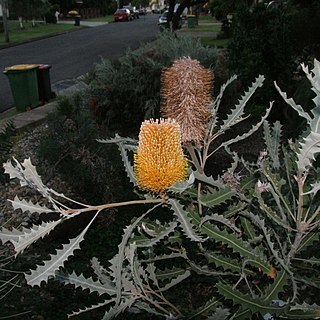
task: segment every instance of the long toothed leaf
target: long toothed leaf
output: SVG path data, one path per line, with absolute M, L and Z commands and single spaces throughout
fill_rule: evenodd
M 286 93 L 281 91 L 280 87 L 278 86 L 276 82 L 274 82 L 275 87 L 282 97 L 287 104 L 291 106 L 294 110 L 298 112 L 299 115 L 307 120 L 309 124 L 311 122 L 311 118 L 309 114 L 303 110 L 303 109 L 299 104 L 298 106 L 292 98 L 287 98 L 287 94 Z
M 176 285 L 181 282 L 187 278 L 191 275 L 191 272 L 188 270 L 184 270 L 184 272 L 183 274 L 179 274 L 176 278 L 172 278 L 170 282 L 165 285 L 165 286 L 160 288 L 161 293 L 162 292 L 166 291 Z
M 78 275 L 74 272 L 71 274 L 66 273 L 61 271 L 56 271 L 55 275 L 55 279 L 65 284 L 71 284 L 75 285 L 76 288 L 81 287 L 83 291 L 84 290 L 89 289 L 90 293 L 95 292 L 96 292 L 100 295 L 107 293 L 107 294 L 111 295 L 115 295 L 115 291 L 114 286 L 112 287 L 108 287 L 104 284 L 102 284 L 98 281 L 95 281 L 91 278 L 85 278 L 82 274 Z
M 99 303 L 95 305 L 93 305 L 89 307 L 85 307 L 84 309 L 80 309 L 77 311 L 73 311 L 72 313 L 68 314 L 68 319 L 86 312 L 97 309 L 98 308 L 105 306 L 115 301 L 111 300 L 106 300 L 106 301 Z
M 221 303 L 218 299 L 214 298 L 206 302 L 206 304 L 198 309 L 197 311 L 188 318 L 188 320 L 194 319 L 198 319 L 199 317 L 200 316 L 207 312 L 211 310 L 216 310 L 216 309 Z
M 98 212 L 93 218 L 87 226 L 77 237 L 70 240 L 69 244 L 65 244 L 62 249 L 57 250 L 57 253 L 50 255 L 50 260 L 45 261 L 44 265 L 37 266 L 36 270 L 32 270 L 30 274 L 25 274 L 25 277 L 29 285 L 33 286 L 38 285 L 39 287 L 42 281 L 48 282 L 49 277 L 54 276 L 56 270 L 63 266 L 65 261 L 71 256 L 73 255 L 74 251 L 80 248 L 80 242 L 83 241 L 85 234 L 98 214 Z
M 320 151 L 320 133 L 311 132 L 304 140 L 304 141 L 300 143 L 301 147 L 299 150 L 298 155 L 298 159 L 297 163 L 298 167 L 298 170 L 302 173 L 309 170 L 312 166 L 312 164 L 315 159 L 315 155 L 319 153 Z
M 225 230 L 221 230 L 217 227 L 209 223 L 205 223 L 201 225 L 200 230 L 211 238 L 224 243 L 229 247 L 233 249 L 233 251 L 240 253 L 243 258 L 247 258 L 251 263 L 257 266 L 263 270 L 263 272 L 268 273 L 272 272 L 272 268 L 270 264 L 266 260 L 263 254 L 259 252 L 258 248 L 253 249 L 250 244 L 242 240 L 237 238 L 233 233 L 229 233 Z M 192 219 L 193 223 L 199 227 L 202 219 L 193 211 L 188 211 L 188 213 Z
M 260 75 L 253 83 L 251 87 L 249 87 L 248 91 L 242 96 L 238 103 L 228 116 L 226 120 L 224 120 L 220 130 L 224 131 L 228 129 L 235 124 L 245 119 L 243 116 L 244 112 L 244 109 L 247 103 L 256 90 L 258 88 L 262 86 L 264 80 L 264 76 Z
M 183 231 L 184 231 L 185 235 L 192 240 L 198 242 L 202 242 L 206 240 L 202 238 L 196 233 L 196 232 L 193 227 L 194 227 L 191 223 L 186 211 L 184 210 L 182 205 L 177 201 L 172 199 L 168 201 L 172 208 L 179 221 Z
M 14 209 L 15 210 L 20 209 L 24 212 L 28 211 L 31 213 L 37 212 L 38 213 L 48 213 L 53 211 L 53 209 L 48 208 L 44 206 L 42 206 L 36 203 L 37 204 L 32 203 L 31 201 L 27 201 L 23 199 L 21 200 L 17 197 L 19 196 L 15 196 L 14 200 L 9 200 L 11 203 Z
M 283 311 L 285 309 L 278 306 L 276 306 L 262 302 L 260 299 L 256 299 L 252 298 L 249 296 L 244 294 L 231 286 L 220 283 L 217 283 L 216 286 L 220 294 L 222 294 L 226 299 L 230 299 L 232 300 L 234 304 L 240 304 L 244 309 L 246 308 L 250 309 L 252 313 L 256 313 L 259 312 L 260 314 L 264 314 L 268 312 L 273 313 L 279 313 Z
M 14 246 L 17 255 L 22 252 L 29 246 L 33 243 L 42 238 L 51 232 L 56 226 L 62 222 L 62 218 L 58 220 L 50 222 L 44 222 L 43 221 L 41 225 L 34 225 L 29 229 L 24 229 L 24 231 L 19 237 L 15 237 L 11 241 Z M 0 237 L 1 239 L 1 234 Z
M 205 195 L 201 195 L 201 196 L 200 200 L 202 205 L 209 207 L 213 207 L 221 204 L 228 200 L 229 200 L 234 196 L 236 195 L 236 191 L 230 188 L 223 188 L 225 189 L 220 189 L 211 193 Z

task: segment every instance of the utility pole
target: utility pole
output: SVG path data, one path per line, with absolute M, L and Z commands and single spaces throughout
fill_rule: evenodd
M 8 25 L 7 20 L 7 13 L 6 0 L 0 0 L 0 2 L 2 9 L 3 24 L 4 28 L 5 42 L 9 43 L 10 42 L 9 37 Z

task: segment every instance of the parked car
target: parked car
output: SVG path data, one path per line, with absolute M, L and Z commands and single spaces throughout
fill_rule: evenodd
M 168 28 L 168 20 L 167 22 L 168 14 L 168 10 L 165 11 L 160 15 L 158 20 L 158 24 L 160 27 L 164 27 L 167 26 Z M 183 24 L 184 23 L 186 18 L 185 19 L 184 15 L 181 15 L 179 20 L 179 24 L 178 27 L 181 28 Z
M 115 13 L 114 14 L 114 20 L 115 22 L 120 21 L 129 21 L 133 19 L 131 15 L 130 10 L 124 8 L 122 9 L 117 9 Z
M 146 13 L 146 9 L 145 8 L 141 8 L 138 10 L 140 16 L 141 15 L 145 15 Z
M 166 11 L 162 13 L 159 17 L 158 21 L 158 25 L 163 25 L 167 23 L 168 11 L 167 9 Z
M 137 7 L 133 7 L 133 11 L 134 17 L 135 19 L 139 19 L 140 18 L 139 13 L 139 11 L 135 8 Z

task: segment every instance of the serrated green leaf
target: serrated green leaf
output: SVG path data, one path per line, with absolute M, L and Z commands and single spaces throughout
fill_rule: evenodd
M 116 290 L 117 297 L 116 298 L 116 305 L 113 309 L 117 310 L 117 305 L 119 305 L 121 300 L 122 280 L 123 263 L 125 259 L 125 252 L 126 246 L 134 230 L 141 221 L 152 211 L 160 205 L 158 204 L 153 207 L 143 214 L 132 223 L 124 229 L 124 233 L 121 242 L 118 247 L 118 252 L 109 262 L 112 264 L 109 268 L 114 279 Z
M 127 152 L 125 147 L 123 143 L 118 143 L 118 145 L 121 157 L 124 164 L 125 170 L 130 181 L 135 187 L 137 184 L 133 167 L 130 162 L 128 158 Z
M 159 291 L 163 292 L 168 290 L 174 286 L 178 284 L 187 278 L 191 275 L 191 272 L 188 270 L 184 270 L 184 273 L 182 274 L 180 274 L 176 277 L 171 279 L 169 283 L 168 283 L 164 286 L 159 289 Z
M 300 245 L 298 248 L 297 252 L 301 252 L 305 250 L 307 250 L 308 247 L 313 247 L 313 243 L 320 240 L 320 231 L 318 230 L 311 232 L 305 236 Z
M 267 244 L 273 256 L 282 267 L 290 274 L 291 274 L 291 272 L 286 264 L 283 257 L 279 256 L 282 254 L 281 250 L 277 250 L 271 238 L 272 231 L 266 227 L 265 222 L 265 220 L 254 214 L 250 212 L 242 212 L 243 215 L 249 218 L 255 225 L 259 227 L 263 234 Z M 278 243 L 279 246 L 281 246 L 281 243 Z
M 273 300 L 277 300 L 278 298 L 279 293 L 283 291 L 285 286 L 289 279 L 288 274 L 283 270 L 281 270 L 277 275 L 273 283 L 270 285 L 261 299 L 262 300 L 268 304 L 272 303 Z
M 56 226 L 62 222 L 62 219 L 58 219 L 58 220 L 50 222 L 44 222 L 43 221 L 41 225 L 34 225 L 29 229 L 23 228 L 24 232 L 17 237 L 14 237 L 14 239 L 10 240 L 11 242 L 14 246 L 16 254 L 14 255 L 16 256 L 20 253 L 24 251 L 25 249 L 38 240 L 44 237 L 52 231 Z M 0 235 L 0 240 L 1 238 L 1 233 Z
M 215 226 L 211 225 L 212 224 L 205 223 L 200 228 L 203 233 L 207 235 L 211 238 L 217 241 L 221 241 L 229 247 L 233 249 L 233 251 L 238 252 L 245 259 L 250 260 L 250 263 L 254 264 L 260 268 L 266 273 L 271 273 L 272 269 L 271 265 L 266 261 L 262 253 L 256 250 L 257 248 L 253 249 L 250 244 L 242 240 L 237 238 L 234 234 L 226 232 L 225 230 L 221 230 Z M 193 220 L 196 225 L 200 225 L 201 221 L 200 217 L 193 211 L 189 211 L 189 215 L 191 216 Z
M 294 110 L 298 112 L 299 115 L 307 120 L 309 124 L 311 122 L 311 118 L 307 112 L 305 112 L 301 106 L 296 104 L 292 98 L 288 99 L 286 93 L 281 91 L 280 87 L 278 86 L 276 82 L 274 82 L 275 87 L 282 97 L 287 104 L 291 106 Z
M 68 319 L 81 314 L 86 312 L 94 310 L 98 308 L 100 308 L 109 304 L 115 301 L 113 300 L 106 300 L 106 301 L 92 305 L 89 307 L 85 307 L 82 309 L 78 309 L 78 311 L 73 311 L 72 313 L 68 313 Z
M 218 283 L 217 282 L 216 287 L 221 295 L 222 294 L 225 298 L 226 299 L 231 299 L 235 305 L 239 304 L 243 307 L 242 308 L 246 309 L 248 308 L 253 314 L 259 312 L 260 314 L 264 314 L 268 312 L 273 313 L 277 313 L 281 312 L 285 309 L 284 308 L 265 303 L 263 302 L 259 299 L 252 298 L 249 296 L 228 285 L 222 284 L 223 283 Z
M 221 305 L 221 303 L 218 299 L 214 298 L 212 298 L 206 302 L 204 306 L 200 307 L 196 312 L 191 315 L 188 319 L 198 319 L 198 317 L 212 310 L 216 310 L 217 307 Z
M 267 149 L 268 155 L 272 161 L 273 168 L 278 169 L 280 168 L 279 153 L 280 149 L 280 145 L 281 127 L 279 120 L 275 122 L 271 133 L 271 130 L 268 121 L 264 121 L 264 138 Z
M 236 191 L 230 188 L 223 188 L 225 189 L 220 189 L 212 193 L 208 194 L 202 194 L 200 198 L 200 202 L 205 206 L 209 207 L 213 207 L 221 204 L 228 200 L 229 200 L 234 196 L 236 195 Z
M 152 239 L 147 238 L 144 240 L 138 242 L 140 243 L 137 243 L 137 247 L 151 247 L 155 245 L 162 240 L 167 237 L 172 233 L 174 232 L 178 225 L 178 223 L 174 221 L 172 221 L 167 227 L 166 229 L 161 232 L 156 236 L 151 238 Z
M 173 209 L 174 213 L 177 217 L 180 224 L 185 235 L 193 241 L 200 242 L 202 242 L 206 240 L 202 238 L 195 232 L 194 225 L 191 223 L 187 213 L 183 208 L 183 207 L 178 201 L 173 199 L 169 199 L 168 203 L 170 204 L 172 209 Z
M 207 319 L 208 320 L 223 320 L 228 319 L 226 318 L 230 315 L 230 311 L 229 309 L 225 309 L 220 307 L 219 306 L 213 314 L 212 311 Z
M 228 219 L 227 219 L 223 216 L 218 214 L 214 214 L 212 215 L 208 215 L 201 219 L 201 222 L 199 227 L 201 227 L 202 224 L 207 222 L 212 221 L 218 222 L 224 225 L 236 233 L 241 234 L 241 230 L 238 228 L 237 228 L 235 224 Z
M 311 305 L 305 303 L 301 305 L 298 304 L 294 306 L 290 306 L 290 307 L 289 311 L 285 312 L 285 315 L 280 318 L 291 319 L 297 319 L 301 320 L 306 319 L 319 319 L 320 317 L 320 308 L 319 306 L 315 304 Z
M 75 285 L 76 288 L 79 287 L 83 290 L 89 289 L 90 293 L 95 292 L 96 292 L 100 295 L 104 294 L 115 295 L 115 290 L 114 285 L 111 287 L 107 287 L 106 284 L 102 284 L 98 281 L 95 281 L 91 278 L 85 278 L 82 274 L 78 275 L 74 272 L 70 274 L 63 272 L 59 270 L 55 272 L 55 279 L 62 283 L 67 284 L 71 284 Z
M 94 272 L 98 278 L 100 282 L 104 284 L 109 287 L 113 287 L 113 283 L 106 269 L 100 264 L 99 260 L 95 257 L 94 256 L 91 260 L 91 266 Z
M 181 193 L 188 189 L 189 188 L 194 184 L 195 178 L 194 173 L 192 172 L 189 177 L 188 180 L 181 182 L 177 182 L 167 189 L 170 192 L 177 193 Z
M 174 267 L 172 268 L 166 268 L 162 270 L 161 269 L 157 269 L 156 272 L 157 279 L 163 281 L 167 280 L 171 281 L 172 278 L 175 278 L 185 273 L 186 269 L 178 268 Z
M 21 200 L 19 199 L 17 195 L 16 195 L 14 199 L 15 200 L 9 200 L 9 203 L 10 201 L 12 205 L 14 210 L 20 209 L 24 212 L 29 211 L 30 213 L 34 213 L 35 212 L 40 214 L 43 213 L 48 213 L 53 211 L 54 210 L 46 207 L 47 206 L 42 206 L 36 203 L 37 204 L 32 203 L 31 201 L 27 201 L 23 199 Z
M 241 262 L 237 260 L 229 258 L 228 257 L 216 254 L 207 250 L 204 254 L 207 259 L 208 259 L 209 263 L 213 263 L 218 267 L 222 267 L 225 271 L 229 270 L 238 274 L 242 274 L 243 272 L 246 274 L 254 274 L 253 272 L 247 269 L 243 269 Z
M 117 304 L 109 309 L 104 315 L 102 319 L 103 320 L 109 320 L 113 318 L 118 316 L 119 314 L 123 312 L 128 308 L 132 306 L 137 299 L 139 297 L 132 297 L 128 296 L 130 297 L 125 297 L 121 300 L 119 304 Z
M 308 171 L 312 166 L 312 164 L 315 159 L 316 153 L 317 155 L 320 151 L 320 133 L 312 132 L 308 135 L 308 136 L 304 138 L 303 142 L 300 142 L 301 149 L 300 147 L 299 151 L 297 155 L 298 159 L 297 164 L 299 172 L 302 173 Z
M 223 189 L 227 187 L 227 184 L 226 184 L 222 181 L 219 179 L 215 179 L 211 176 L 207 176 L 203 173 L 199 173 L 198 171 L 194 171 L 195 178 L 200 181 L 210 185 L 219 189 Z
M 50 260 L 45 261 L 44 265 L 37 266 L 36 270 L 32 270 L 30 274 L 25 274 L 25 277 L 29 285 L 33 286 L 38 285 L 39 287 L 42 281 L 47 282 L 48 278 L 54 275 L 56 270 L 63 266 L 64 262 L 71 256 L 73 255 L 74 251 L 80 248 L 80 242 L 84 240 L 84 236 L 91 225 L 97 216 L 99 212 L 98 211 L 87 226 L 77 237 L 70 240 L 69 244 L 65 244 L 62 249 L 56 250 L 57 252 L 54 256 L 54 254 L 50 255 Z
M 266 109 L 266 113 L 262 116 L 260 121 L 251 127 L 251 129 L 244 133 L 232 139 L 229 139 L 221 144 L 216 150 L 211 153 L 213 153 L 217 150 L 223 147 L 225 149 L 232 144 L 239 142 L 253 135 L 261 126 L 265 120 L 269 115 L 273 106 L 273 102 L 270 102 L 269 108 Z M 241 122 L 243 120 L 242 118 Z
M 249 88 L 244 94 L 239 101 L 239 103 L 234 107 L 236 108 L 232 109 L 230 114 L 228 114 L 227 119 L 223 121 L 223 123 L 220 130 L 224 131 L 228 129 L 232 126 L 236 124 L 245 119 L 243 116 L 244 112 L 244 109 L 247 103 L 256 90 L 258 88 L 262 86 L 264 80 L 264 76 L 260 75 L 255 80 Z
M 128 143 L 135 145 L 137 144 L 137 140 L 130 138 L 126 137 L 122 137 L 117 134 L 116 133 L 114 138 L 104 139 L 97 139 L 98 142 L 108 144 Z

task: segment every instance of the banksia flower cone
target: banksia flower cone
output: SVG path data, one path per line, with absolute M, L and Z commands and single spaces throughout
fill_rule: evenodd
M 161 120 L 147 120 L 142 123 L 139 136 L 139 142 L 137 152 L 134 156 L 134 170 L 138 185 L 141 189 L 159 193 L 176 182 L 185 180 L 187 168 L 187 159 L 183 153 L 181 145 L 181 139 L 180 126 L 174 119 Z
M 176 60 L 171 67 L 164 70 L 162 74 L 162 93 L 161 113 L 163 117 L 175 119 L 181 125 L 182 143 L 194 141 L 199 144 L 203 139 L 206 133 L 208 123 L 211 113 L 209 108 L 212 102 L 213 73 L 201 66 L 198 61 L 188 57 Z

